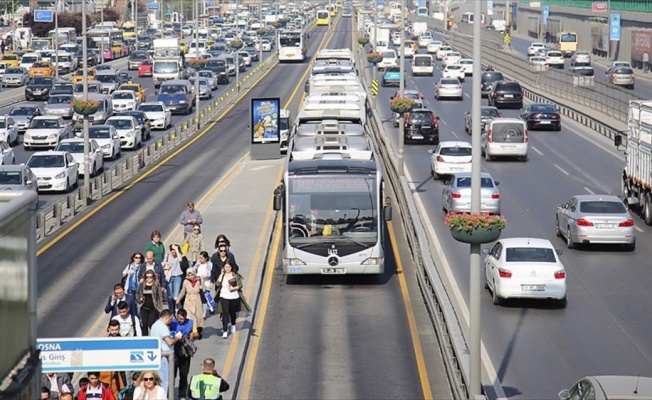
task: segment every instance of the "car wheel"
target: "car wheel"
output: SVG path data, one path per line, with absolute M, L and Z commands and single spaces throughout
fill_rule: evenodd
M 644 213 L 643 211 L 644 216 L 644 220 L 646 225 L 652 225 L 652 204 L 650 193 L 646 193 L 644 199 Z
M 565 297 L 561 299 L 554 300 L 554 305 L 559 308 L 561 309 L 565 309 L 567 305 L 567 298 Z
M 566 238 L 567 246 L 569 249 L 573 249 L 577 247 L 577 244 L 573 241 L 570 226 L 567 227 Z
M 527 162 L 528 160 L 528 156 L 527 155 L 525 156 L 518 157 L 520 158 L 518 159 L 522 162 Z
M 555 228 L 556 236 L 559 237 L 563 237 L 562 233 L 560 229 L 559 219 L 557 218 L 556 217 Z
M 492 300 L 493 304 L 499 306 L 503 304 L 504 303 L 504 299 L 500 298 L 497 294 L 496 291 L 496 287 L 495 282 L 494 280 L 493 290 L 491 290 L 492 296 Z
M 68 177 L 66 180 L 66 186 L 64 190 L 64 193 L 69 193 L 70 191 L 70 183 Z
M 631 252 L 635 250 L 636 244 L 636 242 L 634 242 L 630 244 L 627 244 L 623 247 L 625 247 L 625 251 Z
M 485 161 L 492 161 L 492 158 L 486 150 L 484 154 L 485 158 Z
M 562 128 L 560 124 L 559 126 L 555 128 L 555 131 L 561 131 Z
M 483 271 L 484 285 L 484 289 L 489 290 L 490 288 L 487 277 L 486 272 L 486 267 Z

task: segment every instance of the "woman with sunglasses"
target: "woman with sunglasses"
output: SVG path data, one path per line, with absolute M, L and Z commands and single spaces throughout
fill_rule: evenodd
M 140 313 L 142 328 L 142 332 L 143 336 L 148 336 L 150 327 L 157 321 L 159 314 L 163 309 L 163 289 L 158 281 L 156 273 L 152 270 L 146 270 L 139 284 L 136 296 L 136 300 L 140 308 Z
M 205 236 L 201 232 L 201 225 L 196 222 L 193 226 L 192 232 L 188 234 L 186 240 L 188 243 L 188 249 L 185 255 L 191 263 L 192 266 L 198 261 L 200 252 L 206 251 L 206 243 Z
M 142 253 L 138 252 L 134 252 L 132 256 L 130 261 L 127 266 L 123 270 L 123 283 L 125 292 L 133 296 L 135 295 L 138 289 L 138 270 L 144 261 L 144 257 Z
M 186 278 L 183 283 L 177 301 L 177 305 L 183 304 L 183 309 L 186 310 L 188 319 L 192 320 L 197 328 L 198 338 L 201 339 L 204 325 L 204 315 L 200 293 L 200 291 L 203 287 L 200 279 L 198 279 L 197 274 L 194 268 L 189 268 L 186 273 Z
M 218 252 L 219 247 L 223 244 L 227 246 L 227 250 L 232 254 L 234 254 L 234 251 L 229 239 L 223 234 L 219 234 L 216 238 L 215 242 L 215 246 L 212 254 L 214 254 Z
M 184 277 L 184 273 L 182 265 L 183 261 L 183 256 L 181 253 L 179 245 L 173 243 L 169 248 L 170 252 L 166 254 L 163 268 L 167 278 L 169 274 L 169 284 L 170 292 L 168 295 L 168 308 L 175 314 L 175 303 L 178 297 Z
M 218 245 L 216 253 L 211 256 L 212 270 L 211 282 L 217 282 L 218 276 L 226 264 L 228 264 L 237 269 L 239 268 L 236 262 L 235 257 L 228 249 L 228 247 L 225 243 Z M 216 293 L 219 294 L 220 287 L 218 285 L 216 288 Z
M 158 374 L 154 371 L 143 371 L 137 381 L 136 381 L 133 399 L 136 400 L 166 400 L 168 397 L 161 385 L 162 381 Z

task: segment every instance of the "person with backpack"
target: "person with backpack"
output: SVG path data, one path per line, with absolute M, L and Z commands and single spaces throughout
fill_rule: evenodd
M 118 314 L 111 319 L 116 320 L 120 323 L 120 336 L 125 337 L 138 337 L 142 336 L 142 330 L 141 323 L 139 318 L 129 311 L 129 307 L 126 302 L 122 301 L 118 303 Z
M 132 374 L 132 382 L 121 390 L 118 394 L 118 400 L 134 400 L 134 392 L 136 388 L 136 383 L 140 376 L 141 372 L 137 371 Z
M 198 337 L 198 331 L 192 320 L 187 318 L 188 314 L 184 308 L 177 311 L 176 316 L 170 324 L 170 334 L 173 335 L 180 332 L 183 338 L 174 345 L 175 363 L 175 378 L 179 374 L 179 397 L 184 399 L 188 389 L 188 375 L 190 368 L 191 360 L 196 351 L 196 346 L 192 345 L 192 340 Z

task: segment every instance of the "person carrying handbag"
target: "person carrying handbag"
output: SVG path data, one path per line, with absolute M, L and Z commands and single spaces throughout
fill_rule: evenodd
M 181 290 L 177 299 L 177 305 L 183 305 L 183 309 L 186 310 L 188 319 L 194 321 L 198 334 L 198 339 L 202 338 L 204 324 L 205 324 L 202 307 L 201 291 L 204 290 L 202 282 L 198 277 L 194 268 L 189 268 L 186 274 L 186 278 L 183 282 Z
M 229 333 L 229 324 L 231 334 L 236 333 L 236 321 L 237 313 L 241 311 L 252 311 L 242 293 L 242 277 L 238 273 L 238 267 L 227 263 L 224 266 L 217 280 L 217 286 L 219 295 L 218 310 L 222 315 L 223 332 L 222 337 L 226 339 Z

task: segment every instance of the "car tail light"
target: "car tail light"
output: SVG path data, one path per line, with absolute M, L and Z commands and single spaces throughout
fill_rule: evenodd
M 566 278 L 566 274 L 564 270 L 559 270 L 554 273 L 554 278 L 557 279 L 564 279 Z
M 511 278 L 512 276 L 512 272 L 509 270 L 503 268 L 499 268 L 498 270 L 499 272 L 499 276 L 502 278 Z
M 493 98 L 495 99 L 497 96 L 498 95 L 494 92 L 492 95 Z
M 438 129 L 438 123 L 437 119 L 435 115 L 432 116 L 433 124 L 435 129 Z
M 560 115 L 558 114 L 553 114 L 552 117 L 554 119 L 560 119 Z
M 411 114 L 410 113 L 406 113 L 408 114 L 405 114 L 404 126 L 408 126 L 409 124 Z
M 460 86 L 456 86 L 456 89 L 462 89 L 462 87 Z
M 523 98 L 523 93 L 521 93 L 523 92 L 519 93 L 519 98 Z
M 446 161 L 442 158 L 444 157 L 438 156 L 437 156 L 436 161 L 439 162 L 444 162 Z
M 487 139 L 487 143 L 492 143 L 492 130 L 490 129 L 488 130 Z
M 528 133 L 527 128 L 524 132 L 524 143 L 528 143 Z
M 455 199 L 460 198 L 461 198 L 461 194 L 459 193 L 453 192 L 452 194 L 451 192 L 451 197 Z
M 531 118 L 537 119 L 535 118 L 540 118 L 540 114 L 536 113 L 538 114 L 533 114 L 532 113 Z
M 620 227 L 629 227 L 634 226 L 634 222 L 633 219 L 628 219 L 625 221 L 620 223 L 619 226 Z
M 594 226 L 594 224 L 590 221 L 587 220 L 583 218 L 581 218 L 576 220 L 576 224 L 579 226 Z
M 491 198 L 494 199 L 500 199 L 500 194 L 498 193 L 492 193 Z

